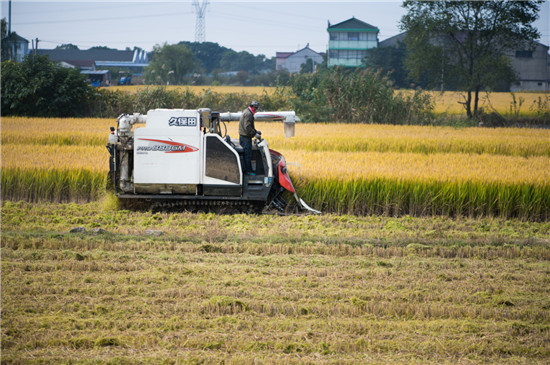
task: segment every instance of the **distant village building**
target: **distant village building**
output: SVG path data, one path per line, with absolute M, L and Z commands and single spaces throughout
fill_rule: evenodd
M 307 63 L 311 58 L 313 70 L 311 70 L 312 73 L 315 69 L 315 65 L 321 64 L 323 61 L 323 55 L 314 51 L 310 48 L 309 49 L 309 43 L 302 49 L 295 52 L 276 52 L 276 70 L 286 70 L 291 73 L 300 73 L 302 65 Z
M 507 52 L 506 55 L 510 58 L 511 64 L 517 74 L 518 78 L 518 82 L 510 86 L 511 91 L 529 90 L 530 91 L 550 91 L 550 62 L 549 47 L 536 41 L 536 47 L 533 49 L 528 49 L 528 47 L 523 47 L 526 49 L 518 49 Z
M 17 62 L 22 62 L 24 58 L 29 52 L 29 41 L 13 32 L 1 40 L 3 50 L 2 54 L 7 54 L 10 59 Z
M 116 77 L 121 76 L 118 82 L 120 84 L 122 79 L 126 80 L 129 75 L 139 75 L 143 73 L 144 68 L 148 66 L 148 56 L 146 51 L 140 49 L 130 50 L 98 49 L 81 50 L 75 49 L 40 49 L 36 52 L 40 55 L 46 55 L 52 60 L 66 67 L 72 67 L 79 68 L 93 86 L 107 86 L 111 84 L 111 76 L 110 71 L 102 69 L 108 67 L 117 67 L 123 70 Z
M 116 77 L 120 76 L 119 85 L 122 79 L 126 79 L 133 74 L 138 75 L 142 73 L 144 68 L 148 66 L 147 52 L 139 49 L 132 50 L 94 49 L 85 50 L 71 49 L 52 49 L 50 50 L 42 49 L 36 51 L 40 55 L 46 55 L 53 61 L 64 67 L 78 68 L 82 74 L 86 76 L 91 85 L 96 86 L 108 86 L 112 84 L 111 71 L 100 68 L 113 67 L 117 67 L 122 69 Z
M 329 33 L 328 58 L 328 67 L 339 66 L 354 67 L 358 67 L 362 65 L 362 59 L 366 56 L 368 48 L 369 49 L 378 47 L 378 39 L 379 29 L 374 26 L 353 17 L 335 25 L 328 24 L 327 32 Z
M 136 73 L 141 73 L 144 68 L 148 66 L 148 56 L 146 51 L 140 49 L 130 50 L 96 49 L 83 50 L 73 49 L 40 49 L 36 52 L 40 55 L 48 55 L 52 61 L 63 62 L 76 66 L 82 69 L 92 69 L 106 67 L 117 67 L 124 68 Z

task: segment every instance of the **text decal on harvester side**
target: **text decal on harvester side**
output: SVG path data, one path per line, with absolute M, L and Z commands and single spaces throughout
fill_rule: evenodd
M 145 154 L 148 152 L 154 152 L 177 153 L 183 153 L 194 152 L 198 151 L 198 148 L 187 144 L 171 141 L 155 139 L 149 139 L 141 138 L 138 140 L 154 142 L 154 143 L 147 146 L 137 146 L 137 154 Z
M 195 117 L 171 117 L 168 122 L 169 126 L 196 126 L 197 124 L 197 118 Z

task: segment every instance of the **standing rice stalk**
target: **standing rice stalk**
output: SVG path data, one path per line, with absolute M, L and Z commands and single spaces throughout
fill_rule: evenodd
M 85 170 L 86 169 L 65 169 L 61 168 L 57 169 L 42 168 L 38 169 L 29 169 L 14 167 L 4 168 L 1 175 L 2 195 L 2 200 L 21 200 L 33 202 L 47 201 L 60 202 L 86 202 L 98 199 L 102 195 L 105 190 L 106 182 L 106 174 L 102 172 Z
M 542 221 L 550 219 L 550 186 L 532 183 L 511 183 L 466 181 L 444 182 L 432 180 L 407 180 L 375 177 L 344 180 L 333 179 L 329 180 L 319 179 L 304 180 L 299 187 L 299 194 L 312 205 L 324 211 L 345 214 L 402 216 L 407 215 L 421 216 L 426 215 L 440 215 L 456 217 L 481 217 L 492 216 L 504 218 L 516 218 L 533 221 Z

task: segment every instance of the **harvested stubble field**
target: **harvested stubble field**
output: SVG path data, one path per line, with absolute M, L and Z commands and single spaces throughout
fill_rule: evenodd
M 115 209 L 115 201 L 107 196 L 100 201 L 83 204 L 4 202 L 2 206 L 2 363 L 81 363 L 86 364 L 275 363 L 502 364 L 542 364 L 550 361 L 550 225 L 546 222 L 526 222 L 490 218 L 468 219 L 367 216 L 262 216 L 133 212 Z M 85 232 L 70 233 L 74 227 L 85 227 Z
M 299 190 L 307 202 L 328 212 L 360 212 L 367 216 L 325 214 L 321 216 L 262 216 L 134 212 L 117 209 L 117 200 L 104 192 L 107 164 L 106 138 L 112 119 L 78 119 L 2 118 L 2 249 L 1 302 L 2 363 L 165 364 L 194 363 L 258 363 L 541 364 L 550 362 L 550 147 L 548 130 L 355 125 L 297 125 L 295 138 L 284 140 L 282 124 L 258 124 L 271 146 L 301 164 Z M 228 133 L 236 137 L 236 124 L 230 124 Z M 85 232 L 69 232 L 80 226 Z

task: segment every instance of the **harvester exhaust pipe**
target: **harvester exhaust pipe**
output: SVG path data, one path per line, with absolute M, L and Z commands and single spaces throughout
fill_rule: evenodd
M 300 121 L 299 117 L 297 117 L 294 111 L 279 111 L 275 112 L 263 111 L 259 111 L 254 114 L 255 121 L 282 121 L 284 124 L 284 130 L 285 138 L 289 138 L 295 136 L 295 122 Z M 239 121 L 242 112 L 238 112 L 234 113 L 226 112 L 228 113 L 220 113 L 220 120 L 225 121 Z

